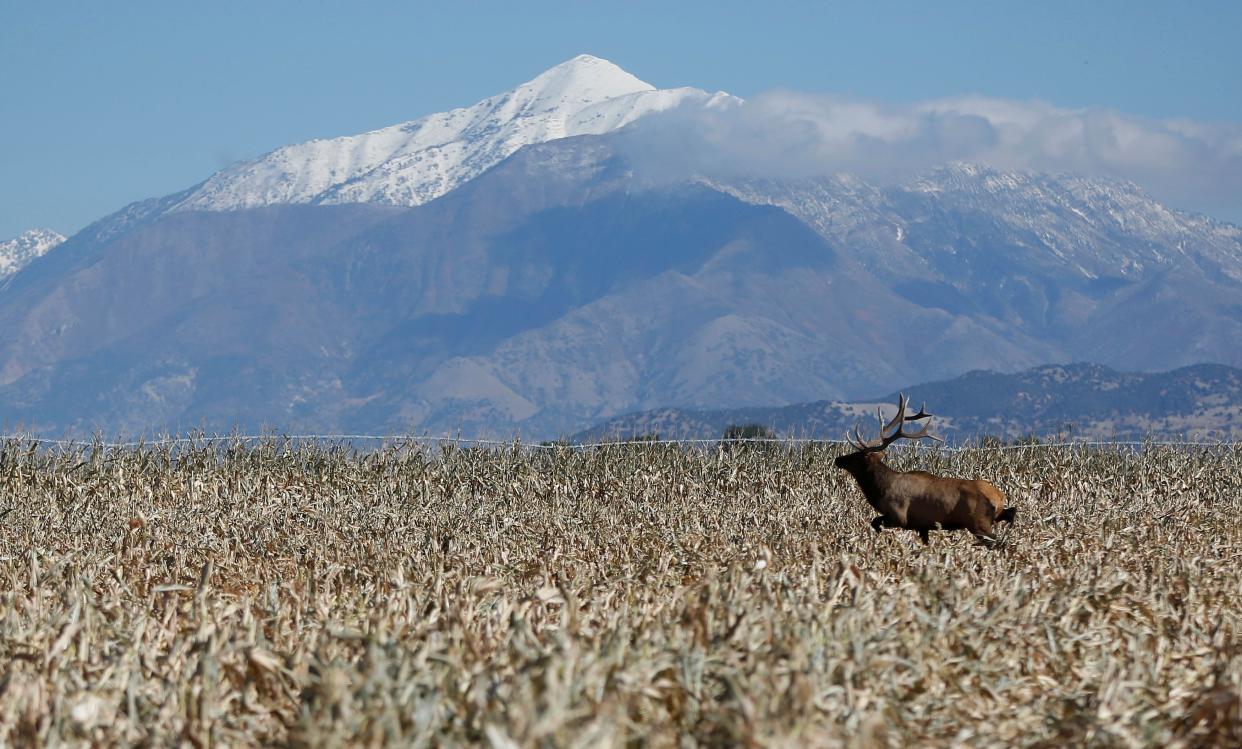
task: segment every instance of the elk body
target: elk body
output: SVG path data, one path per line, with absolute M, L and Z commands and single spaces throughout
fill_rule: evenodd
M 907 433 L 904 429 L 905 422 L 931 418 L 922 407 L 915 415 L 906 415 L 908 401 L 903 394 L 899 396 L 898 415 L 881 427 L 879 439 L 864 441 L 856 426 L 850 443 L 857 451 L 836 458 L 835 465 L 849 472 L 855 479 L 870 505 L 880 514 L 871 524 L 878 533 L 883 527 L 903 528 L 917 531 L 924 544 L 928 544 L 930 529 L 966 530 L 990 545 L 997 541 L 992 534 L 994 523 L 1012 521 L 1015 515 L 1014 507 L 1005 508 L 1005 495 L 990 482 L 937 476 L 923 471 L 902 472 L 894 470 L 885 464 L 883 449 L 899 439 L 941 439 L 928 433 L 929 423 L 917 432 Z

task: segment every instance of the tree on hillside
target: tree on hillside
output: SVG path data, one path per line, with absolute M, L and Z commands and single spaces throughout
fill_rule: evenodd
M 721 447 L 737 446 L 746 444 L 751 441 L 774 439 L 776 435 L 771 429 L 755 422 L 741 425 L 732 424 L 723 432 Z

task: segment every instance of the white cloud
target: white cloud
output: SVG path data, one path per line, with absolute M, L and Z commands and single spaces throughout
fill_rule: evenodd
M 1234 221 L 1242 219 L 1242 125 L 1149 119 L 1102 108 L 1068 109 L 1041 102 L 962 96 L 901 106 L 834 96 L 775 91 L 726 107 L 682 108 L 645 119 L 626 136 L 630 157 L 642 161 L 647 168 L 725 176 L 801 177 L 846 172 L 878 180 L 897 179 L 949 162 L 960 161 L 1000 168 L 1131 179 L 1176 207 L 1213 213 Z

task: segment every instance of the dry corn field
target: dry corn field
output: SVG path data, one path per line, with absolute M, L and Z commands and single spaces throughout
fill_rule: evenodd
M 389 448 L 360 453 L 338 446 L 218 443 L 176 447 L 58 449 L 11 441 L 0 445 L 0 558 L 0 745 L 583 746 L 1242 746 L 1242 448 L 1118 450 L 900 451 L 892 464 L 992 480 L 1020 510 L 998 549 L 982 548 L 966 533 L 934 532 L 928 548 L 910 531 L 871 531 L 872 513 L 848 475 L 832 466 L 838 446 L 690 450 L 662 445 L 574 450 Z

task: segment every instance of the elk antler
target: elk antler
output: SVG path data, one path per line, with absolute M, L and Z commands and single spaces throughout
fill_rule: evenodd
M 857 424 L 854 429 L 854 436 L 848 441 L 861 452 L 869 452 L 882 450 L 899 439 L 905 438 L 913 440 L 928 439 L 943 442 L 942 438 L 929 433 L 930 421 L 916 432 L 907 433 L 904 429 L 904 422 L 931 418 L 933 416 L 925 411 L 925 402 L 916 415 L 906 415 L 908 400 L 901 392 L 897 414 L 885 425 L 878 409 L 876 413 L 881 425 L 879 438 L 866 442 L 862 437 Z

